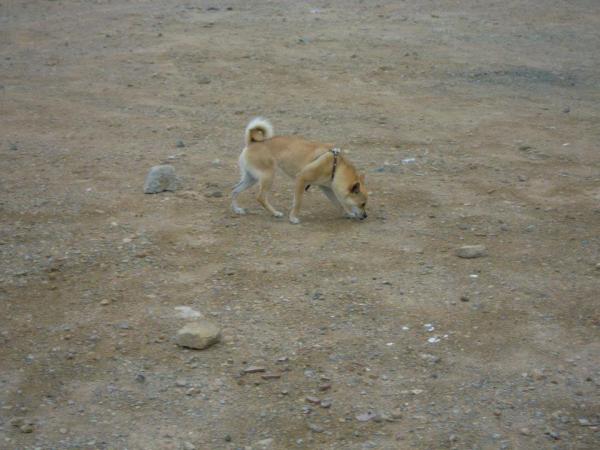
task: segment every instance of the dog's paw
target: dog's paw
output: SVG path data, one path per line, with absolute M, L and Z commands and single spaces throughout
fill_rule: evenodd
M 244 208 L 238 207 L 233 207 L 233 211 L 237 214 L 242 215 L 246 214 L 246 210 Z
M 275 211 L 273 214 L 274 217 L 279 218 L 283 217 L 284 214 L 283 213 L 279 211 Z
M 296 217 L 291 216 L 290 215 L 289 220 L 292 224 L 299 224 L 301 220 Z

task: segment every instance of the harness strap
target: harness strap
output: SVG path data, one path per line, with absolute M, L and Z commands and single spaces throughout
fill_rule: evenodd
M 329 150 L 333 155 L 333 165 L 331 177 L 331 180 L 333 180 L 336 172 L 338 161 L 338 157 L 341 152 L 340 148 L 335 147 Z M 311 185 L 310 184 L 305 187 L 305 192 L 306 190 L 307 192 Z

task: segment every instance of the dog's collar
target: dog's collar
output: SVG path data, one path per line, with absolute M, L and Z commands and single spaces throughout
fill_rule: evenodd
M 341 152 L 340 148 L 335 147 L 335 148 L 330 149 L 330 151 L 333 155 L 333 165 L 331 177 L 331 180 L 333 180 L 336 172 L 338 161 L 338 157 Z

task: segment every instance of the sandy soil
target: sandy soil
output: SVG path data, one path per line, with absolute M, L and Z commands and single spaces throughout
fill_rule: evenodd
M 596 0 L 462 1 L 230 1 L 2 0 L 0 4 L 0 449 L 593 449 L 600 443 L 600 154 L 600 6 Z M 238 218 L 229 211 L 229 191 L 238 178 L 236 162 L 247 121 L 259 113 L 271 119 L 277 132 L 336 142 L 366 174 L 370 197 L 367 222 L 345 220 L 316 189 L 307 193 L 300 226 L 272 218 L 259 208 L 251 192 L 239 197 L 251 214 Z M 178 306 L 189 306 L 222 327 L 222 342 L 202 352 L 179 348 L 172 337 L 189 320 L 179 317 Z M 170 162 L 184 181 L 181 191 L 144 196 L 141 188 L 150 166 Z M 289 211 L 292 182 L 281 175 L 276 181 L 275 206 Z M 459 259 L 454 250 L 466 244 L 486 245 L 488 257 Z M 281 377 L 265 380 L 262 373 L 239 374 L 251 364 Z

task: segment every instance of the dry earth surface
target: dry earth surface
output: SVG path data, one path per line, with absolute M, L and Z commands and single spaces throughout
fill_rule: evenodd
M 596 0 L 464 1 L 356 1 L 0 0 L 0 254 L 0 449 L 599 449 L 600 435 L 600 163 L 600 5 Z M 317 189 L 308 191 L 300 226 L 268 216 L 247 192 L 239 200 L 251 213 L 239 218 L 229 210 L 229 191 L 238 178 L 237 163 L 246 123 L 260 113 L 271 119 L 277 132 L 336 142 L 366 174 L 370 197 L 368 221 L 345 220 Z M 177 347 L 174 335 L 188 321 L 177 306 L 187 306 L 222 327 L 222 342 L 200 352 Z M 180 191 L 145 196 L 141 189 L 150 166 L 170 162 L 184 182 Z M 292 182 L 279 176 L 273 204 L 289 210 Z M 473 259 L 457 258 L 457 247 L 484 244 L 489 255 Z M 267 371 L 244 374 L 250 365 Z

